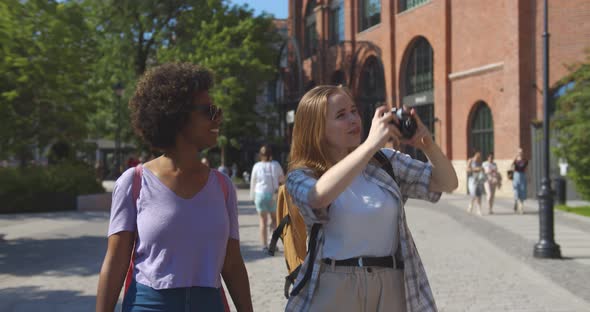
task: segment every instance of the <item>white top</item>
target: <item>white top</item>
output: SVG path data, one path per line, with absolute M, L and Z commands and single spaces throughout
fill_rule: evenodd
M 272 193 L 278 189 L 279 183 L 284 181 L 284 173 L 280 165 L 277 161 L 272 161 L 266 162 L 260 161 L 253 166 L 250 183 L 250 193 L 251 199 L 254 199 L 254 193 Z
M 483 168 L 485 173 L 488 174 L 492 173 L 493 171 L 497 171 L 497 167 L 495 163 L 493 162 L 485 161 L 484 163 L 483 161 L 482 168 Z
M 323 248 L 323 258 L 327 258 L 339 260 L 362 256 L 381 257 L 393 254 L 392 246 L 397 246 L 398 234 L 398 217 L 400 210 L 398 202 L 394 201 L 393 196 L 376 184 L 369 181 L 364 175 L 360 174 L 345 191 L 339 195 L 329 208 L 329 222 L 324 225 L 325 240 Z

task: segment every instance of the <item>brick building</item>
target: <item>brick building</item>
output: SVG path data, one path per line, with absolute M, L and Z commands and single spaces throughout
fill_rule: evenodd
M 369 123 L 374 109 L 382 103 L 395 106 L 406 105 L 416 108 L 422 119 L 431 130 L 436 141 L 453 161 L 461 182 L 460 189 L 465 189 L 465 173 L 466 160 L 474 150 L 481 150 L 483 154 L 494 153 L 501 172 L 506 172 L 519 146 L 524 149 L 526 157 L 531 159 L 534 148 L 531 137 L 531 122 L 543 119 L 542 98 L 542 56 L 543 0 L 498 0 L 492 1 L 460 0 L 289 0 L 289 25 L 290 43 L 289 65 L 285 66 L 283 79 L 291 95 L 290 108 L 294 111 L 297 97 L 304 91 L 318 84 L 344 84 L 350 88 L 364 114 L 363 121 Z M 564 65 L 585 60 L 584 50 L 590 47 L 590 0 L 549 0 L 550 65 L 550 85 L 557 89 L 555 83 L 568 73 Z M 511 195 L 511 186 L 502 187 L 500 194 Z M 419 154 L 407 151 L 420 158 Z

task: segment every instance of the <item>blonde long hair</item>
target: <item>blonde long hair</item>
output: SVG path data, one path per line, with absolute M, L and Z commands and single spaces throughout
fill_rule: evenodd
M 301 168 L 310 168 L 318 178 L 332 166 L 335 165 L 328 158 L 326 149 L 325 134 L 326 119 L 328 100 L 331 95 L 338 93 L 344 94 L 352 99 L 352 96 L 348 90 L 342 86 L 320 85 L 308 91 L 299 102 L 295 116 L 291 148 L 289 156 L 289 171 Z

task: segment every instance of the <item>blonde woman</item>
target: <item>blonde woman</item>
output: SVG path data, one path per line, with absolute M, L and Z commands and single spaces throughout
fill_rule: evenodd
M 367 139 L 361 143 L 362 125 L 356 104 L 347 89 L 334 86 L 318 86 L 306 93 L 301 100 L 296 114 L 286 187 L 299 209 L 309 231 L 317 232 L 317 236 L 295 282 L 285 311 L 436 311 L 436 306 L 423 267 L 407 225 L 403 208 L 405 200 L 410 197 L 436 202 L 444 191 L 451 191 L 457 187 L 456 174 L 450 162 L 432 140 L 431 135 L 412 109 L 411 113 L 418 125 L 417 133 L 410 139 L 403 139 L 394 123 L 399 122 L 385 105 L 376 109 Z M 383 148 L 393 138 L 423 151 L 429 159 L 430 163 L 424 163 L 394 150 Z M 382 151 L 390 161 L 399 184 L 380 166 L 371 161 L 373 155 Z
M 278 190 L 279 184 L 283 184 L 285 179 L 283 170 L 277 161 L 272 160 L 272 150 L 268 145 L 264 145 L 260 148 L 259 155 L 260 161 L 253 166 L 250 185 L 250 197 L 255 203 L 256 209 L 259 216 L 259 222 L 260 238 L 264 253 L 268 251 L 268 235 L 269 229 L 268 225 L 270 222 L 270 231 L 276 227 L 276 200 L 274 195 Z
M 472 158 L 468 159 L 467 167 L 468 179 L 468 186 L 469 194 L 471 198 L 470 203 L 467 209 L 467 213 L 472 213 L 474 205 L 476 203 L 477 210 L 477 214 L 481 216 L 481 200 L 484 190 L 484 186 L 485 176 L 482 165 L 480 152 L 476 152 Z

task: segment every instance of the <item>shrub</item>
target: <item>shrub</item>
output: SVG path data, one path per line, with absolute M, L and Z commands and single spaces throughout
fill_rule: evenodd
M 557 130 L 556 134 L 560 147 L 554 150 L 557 155 L 566 159 L 569 165 L 568 175 L 570 176 L 575 184 L 578 191 L 585 199 L 590 199 L 590 146 L 588 136 L 590 132 L 590 56 L 589 54 L 588 62 L 580 66 L 568 76 L 564 78 L 563 83 L 574 83 L 573 88 L 557 100 L 557 109 L 553 121 L 553 125 Z
M 75 164 L 69 163 L 42 167 L 38 166 L 22 168 L 0 168 L 0 213 L 34 212 L 68 210 L 76 209 L 76 197 L 79 195 L 105 192 L 102 186 L 96 179 L 93 169 L 85 164 Z

